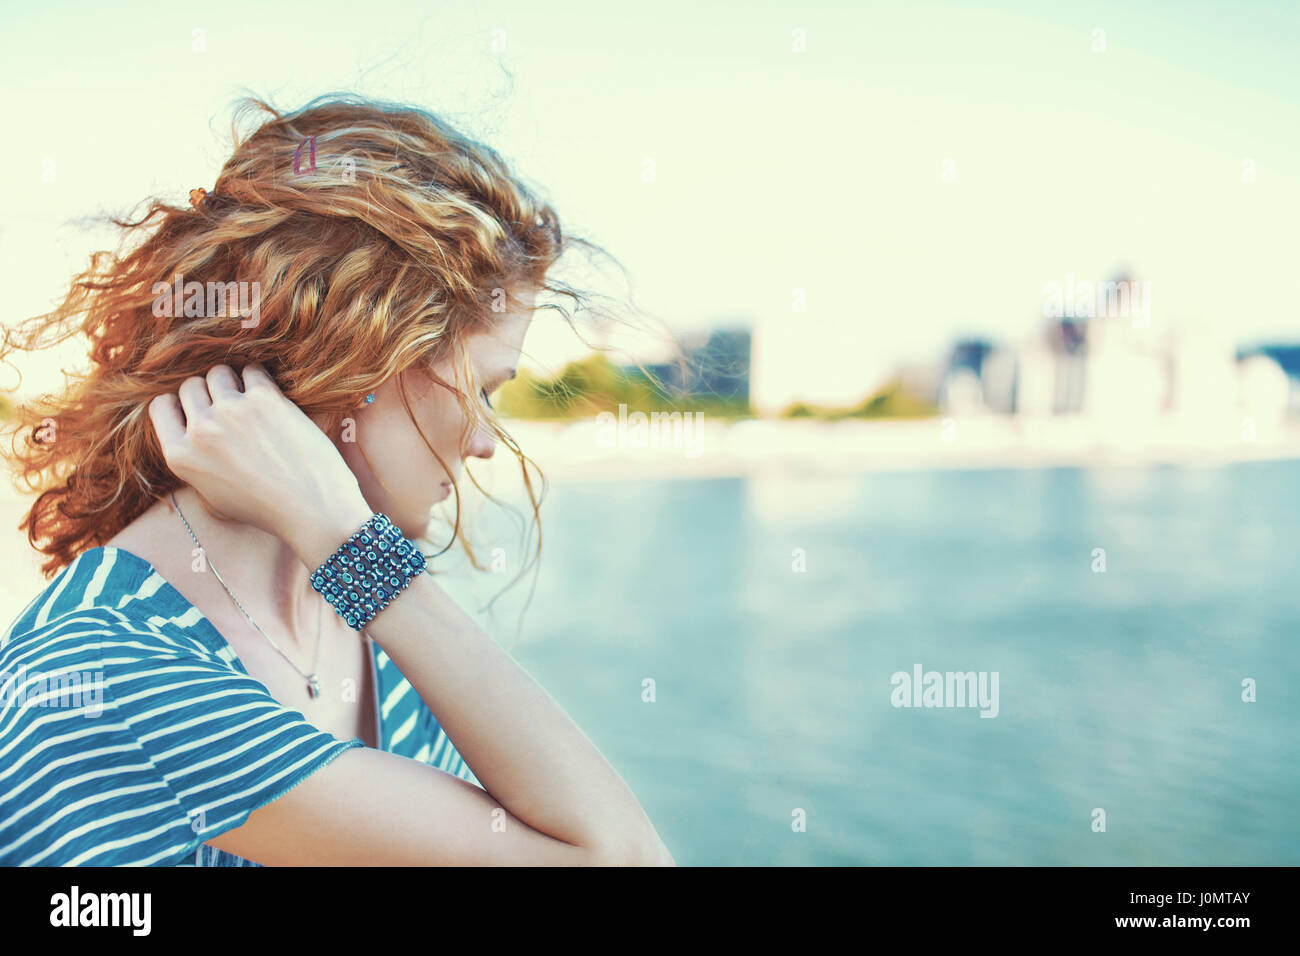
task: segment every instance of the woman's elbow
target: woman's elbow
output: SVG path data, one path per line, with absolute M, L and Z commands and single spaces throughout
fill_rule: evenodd
M 621 844 L 617 846 L 608 846 L 593 853 L 592 864 L 599 866 L 675 866 L 676 864 L 666 846 L 656 836 L 646 840 Z
M 638 865 L 647 866 L 664 866 L 675 867 L 676 863 L 664 843 L 656 835 L 643 850 L 643 858 Z

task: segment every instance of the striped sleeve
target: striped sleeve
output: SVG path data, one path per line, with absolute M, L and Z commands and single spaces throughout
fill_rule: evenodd
M 21 655 L 11 645 L 7 659 L 10 704 L 0 709 L 0 865 L 175 865 L 193 857 L 198 845 L 242 824 L 254 810 L 271 802 L 351 747 L 365 746 L 359 739 L 341 740 L 307 722 L 302 713 L 278 703 L 261 683 L 191 643 L 104 607 L 71 612 L 41 628 L 38 641 L 25 634 Z M 76 697 L 55 676 L 79 674 Z
M 379 718 L 382 729 L 381 746 L 387 751 L 423 762 L 461 778 L 483 789 L 482 785 L 438 722 L 437 718 L 383 649 L 375 646 L 376 676 L 380 703 Z

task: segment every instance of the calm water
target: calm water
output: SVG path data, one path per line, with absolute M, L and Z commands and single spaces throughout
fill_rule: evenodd
M 634 789 L 679 864 L 1240 865 L 1300 863 L 1296 810 L 1300 781 L 1294 736 L 1300 721 L 1297 625 L 1300 620 L 1300 462 L 1197 469 L 1165 467 L 896 473 L 832 480 L 699 480 L 555 485 L 543 508 L 543 569 L 514 654 L 576 720 Z M 894 708 L 891 674 L 927 670 L 999 672 L 999 714 L 990 720 L 971 708 Z M 499 601 L 494 632 L 511 637 L 527 582 Z M 1241 701 L 1243 678 L 1257 680 L 1257 703 Z M 1105 809 L 1106 833 L 1092 832 L 1093 808 Z M 791 830 L 795 809 L 806 812 L 807 832 Z M 641 701 L 645 678 L 655 680 L 656 701 Z M 1095 548 L 1105 548 L 1106 571 L 1093 572 Z M 796 547 L 806 554 L 806 572 L 791 570 Z

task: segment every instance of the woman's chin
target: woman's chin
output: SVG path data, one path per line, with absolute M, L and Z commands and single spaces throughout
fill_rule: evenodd
M 414 509 L 401 509 L 400 513 L 396 511 L 389 512 L 390 518 L 405 538 L 413 540 L 420 538 L 427 534 L 432 516 L 418 512 Z
M 434 518 L 434 508 L 447 500 L 454 493 L 449 481 L 440 484 L 427 500 L 411 507 L 402 509 L 402 520 L 394 519 L 401 529 L 405 537 L 413 539 L 424 537 L 428 532 Z
M 429 533 L 429 515 L 424 514 L 419 516 L 413 515 L 402 523 L 402 537 L 407 537 L 414 541 L 418 538 L 423 537 Z

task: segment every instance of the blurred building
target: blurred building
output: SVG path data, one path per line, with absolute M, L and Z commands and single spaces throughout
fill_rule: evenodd
M 1105 284 L 1118 292 L 1091 316 L 1081 317 L 1082 396 L 1078 411 L 1104 434 L 1116 438 L 1128 436 L 1144 438 L 1145 432 L 1168 407 L 1170 363 L 1177 349 L 1156 334 L 1144 309 L 1140 318 L 1126 304 L 1145 299 L 1138 283 L 1129 276 L 1122 275 Z M 1126 307 L 1115 309 L 1116 298 Z
M 1017 356 L 1014 350 L 1003 347 L 995 347 L 985 356 L 981 370 L 981 379 L 985 404 L 989 411 L 1000 414 L 1010 414 L 1015 410 L 1018 397 Z
M 984 339 L 968 339 L 960 340 L 953 346 L 943 373 L 943 381 L 938 404 L 942 410 L 959 415 L 975 414 L 987 410 L 988 406 L 983 377 L 986 358 L 993 349 L 992 343 Z
M 1153 326 L 1149 310 L 1149 284 L 1123 274 L 1097 286 L 1081 310 L 1049 315 L 1040 327 L 1020 342 L 1003 345 L 976 338 L 956 341 L 944 366 L 939 393 L 942 406 L 955 413 L 970 413 L 978 400 L 978 410 L 1030 418 L 1068 416 L 1089 422 L 1107 439 L 1145 441 L 1158 420 L 1179 424 L 1188 434 L 1203 432 L 1213 441 L 1235 432 L 1241 415 L 1266 424 L 1300 405 L 1300 346 L 1262 346 L 1239 355 L 1220 329 L 1200 321 L 1165 321 Z M 1140 309 L 1129 309 L 1129 303 L 1143 303 Z
M 1300 344 L 1262 344 L 1244 348 L 1238 351 L 1238 359 L 1244 361 L 1256 356 L 1267 357 L 1286 378 L 1287 388 L 1287 409 L 1290 414 L 1300 414 Z M 1258 362 L 1251 367 L 1256 369 L 1263 368 Z
M 1296 384 L 1300 377 L 1291 377 L 1278 361 L 1267 353 L 1246 354 L 1237 364 L 1239 402 L 1236 412 L 1240 419 L 1244 440 L 1268 441 L 1277 435 L 1292 407 L 1292 400 L 1297 391 Z
M 1013 414 L 1033 418 L 1048 416 L 1054 413 L 1056 406 L 1058 367 L 1057 358 L 1045 337 L 1035 337 L 1012 351 L 1014 401 L 1009 411 Z
M 752 333 L 748 327 L 732 326 L 683 336 L 680 356 L 666 361 L 646 364 L 645 368 L 652 374 L 672 393 L 748 402 L 750 398 L 750 382 Z
M 945 368 L 938 364 L 924 363 L 908 363 L 897 366 L 893 373 L 903 390 L 938 408 L 942 405 L 945 380 Z
M 1185 322 L 1172 329 L 1165 341 L 1167 400 L 1163 409 L 1169 414 L 1189 421 L 1206 422 L 1234 414 L 1238 401 L 1238 377 L 1235 350 L 1227 336 L 1205 323 Z

